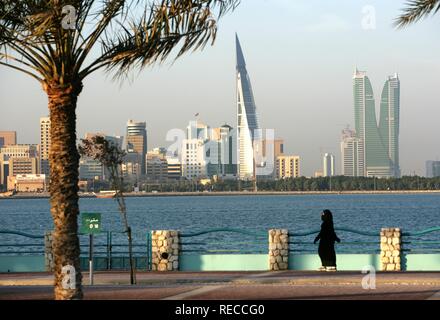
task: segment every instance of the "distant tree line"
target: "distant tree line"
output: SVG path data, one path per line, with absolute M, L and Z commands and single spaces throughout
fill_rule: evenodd
M 367 191 L 404 190 L 440 190 L 440 177 L 432 178 L 428 178 L 416 176 L 404 176 L 400 178 L 377 178 L 336 176 L 334 177 L 329 177 L 307 178 L 303 177 L 272 181 L 264 181 L 258 182 L 258 189 L 268 191 Z
M 257 187 L 259 191 L 367 191 L 426 190 L 440 190 L 440 177 L 430 178 L 415 176 L 404 176 L 400 178 L 377 178 L 357 177 L 336 176 L 332 177 L 327 177 L 309 178 L 303 177 L 278 180 L 258 180 Z M 142 191 L 151 192 L 155 191 L 160 192 L 175 192 L 232 191 L 236 191 L 253 190 L 253 181 L 217 180 L 205 185 L 195 181 L 182 180 L 180 181 L 168 182 L 140 183 L 138 188 Z M 127 186 L 127 190 L 133 189 L 133 186 Z

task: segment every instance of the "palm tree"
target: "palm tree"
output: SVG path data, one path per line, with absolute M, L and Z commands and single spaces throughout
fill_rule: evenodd
M 440 9 L 440 0 L 411 0 L 407 2 L 407 7 L 403 9 L 403 13 L 397 18 L 395 22 L 396 26 L 400 28 L 416 22 L 430 14 L 436 14 Z
M 176 58 L 189 51 L 203 48 L 206 44 L 215 40 L 217 28 L 215 20 L 238 5 L 238 0 L 2 0 L 0 4 L 0 64 L 26 74 L 38 81 L 47 95 L 51 123 L 50 170 L 50 195 L 51 213 L 54 223 L 53 245 L 55 286 L 55 299 L 82 299 L 82 294 L 77 217 L 79 213 L 78 200 L 78 168 L 79 156 L 76 144 L 76 111 L 77 99 L 83 88 L 83 80 L 98 69 L 113 72 L 115 79 L 125 75 L 135 68 L 141 69 L 158 61 L 163 61 L 173 52 Z M 76 286 L 63 286 L 62 266 L 73 266 L 76 271 Z M 99 47 L 95 55 L 91 54 L 94 47 Z

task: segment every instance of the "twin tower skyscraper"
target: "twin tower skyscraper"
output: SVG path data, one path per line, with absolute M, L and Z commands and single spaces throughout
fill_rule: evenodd
M 353 89 L 355 120 L 355 136 L 358 140 L 357 147 L 357 170 L 359 176 L 376 177 L 400 177 L 399 150 L 400 97 L 400 81 L 397 74 L 388 77 L 383 88 L 380 103 L 380 118 L 378 123 L 376 119 L 376 114 L 375 101 L 371 82 L 364 71 L 360 71 L 356 69 L 353 76 Z
M 383 88 L 380 103 L 380 118 L 378 124 L 376 115 L 375 100 L 371 83 L 365 72 L 356 69 L 353 78 L 353 89 L 355 120 L 355 130 L 345 136 L 342 145 L 342 174 L 350 176 L 385 177 L 400 177 L 399 150 L 400 96 L 400 81 L 397 74 L 388 77 Z M 237 35 L 236 38 L 236 63 L 237 107 L 237 127 L 238 175 L 241 180 L 254 179 L 256 169 L 254 148 L 256 139 L 260 139 L 256 135 L 260 128 L 250 79 L 248 74 L 242 49 Z

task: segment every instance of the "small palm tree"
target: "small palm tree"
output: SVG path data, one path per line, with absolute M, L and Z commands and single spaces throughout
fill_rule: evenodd
M 109 173 L 109 178 L 112 190 L 116 190 L 115 198 L 118 204 L 120 213 L 124 227 L 124 231 L 127 235 L 129 254 L 130 278 L 130 284 L 135 284 L 134 264 L 132 250 L 132 235 L 131 228 L 128 223 L 127 212 L 124 193 L 124 181 L 121 167 L 126 154 L 119 146 L 113 142 L 108 140 L 103 136 L 98 134 L 88 139 L 81 139 L 81 143 L 78 148 L 80 155 L 91 158 L 98 161 Z
M 407 7 L 403 9 L 403 13 L 397 18 L 395 23 L 397 27 L 401 28 L 416 22 L 425 17 L 431 14 L 435 14 L 439 12 L 440 8 L 440 0 L 411 0 L 407 2 Z
M 51 144 L 49 153 L 50 169 L 50 195 L 51 213 L 54 222 L 53 249 L 55 268 L 55 299 L 82 299 L 82 295 L 77 218 L 79 213 L 78 200 L 78 172 L 79 156 L 76 144 L 76 111 L 77 99 L 83 88 L 83 80 L 98 69 L 113 72 L 115 77 L 127 75 L 134 68 L 142 68 L 165 59 L 173 52 L 177 58 L 188 51 L 202 48 L 209 42 L 214 42 L 217 29 L 215 20 L 238 5 L 238 0 L 1 0 L 0 5 L 0 64 L 28 75 L 39 82 L 47 95 L 51 124 Z M 76 287 L 72 289 L 63 283 L 62 267 L 69 265 L 76 269 Z M 95 54 L 91 54 L 94 47 L 99 47 Z

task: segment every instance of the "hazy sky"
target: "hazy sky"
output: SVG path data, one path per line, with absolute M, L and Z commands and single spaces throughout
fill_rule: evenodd
M 440 15 L 425 20 L 404 30 L 395 30 L 392 23 L 405 1 L 291 0 L 243 0 L 238 8 L 220 21 L 218 39 L 214 46 L 183 58 L 174 63 L 148 69 L 123 84 L 113 82 L 109 76 L 99 72 L 86 80 L 78 105 L 78 134 L 82 137 L 85 132 L 101 131 L 110 134 L 125 135 L 125 126 L 128 118 L 147 122 L 149 148 L 170 145 L 165 140 L 167 131 L 174 128 L 185 128 L 198 111 L 202 121 L 213 127 L 228 123 L 236 127 L 235 82 L 235 31 L 239 34 L 253 86 L 261 127 L 274 128 L 277 136 L 285 139 L 285 152 L 302 156 L 302 174 L 309 175 L 321 168 L 321 153 L 330 152 L 335 153 L 338 171 L 340 167 L 340 131 L 348 124 L 354 127 L 354 115 L 352 99 L 352 75 L 355 66 L 367 72 L 373 86 L 378 111 L 381 91 L 387 76 L 398 71 L 401 82 L 401 138 L 400 151 L 402 173 L 425 174 L 424 160 L 440 158 L 440 79 Z M 47 115 L 47 98 L 34 79 L 0 66 L 0 130 L 14 130 L 18 132 L 19 143 L 39 143 L 39 117 Z M 376 12 L 376 28 L 367 30 L 362 27 L 365 6 L 372 6 Z

